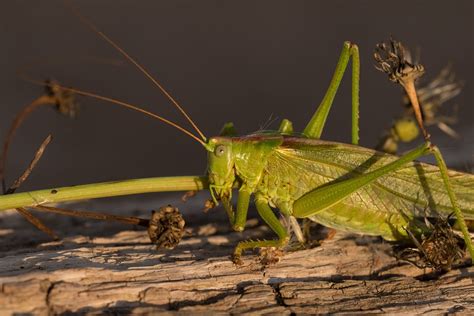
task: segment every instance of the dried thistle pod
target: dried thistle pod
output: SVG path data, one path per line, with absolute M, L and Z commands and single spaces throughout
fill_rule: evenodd
M 424 67 L 420 64 L 416 64 L 412 63 L 410 56 L 407 52 L 402 43 L 391 38 L 387 43 L 383 42 L 376 45 L 376 48 L 374 54 L 374 58 L 377 62 L 376 69 L 386 73 L 388 76 L 390 81 L 404 85 L 409 81 L 413 81 L 424 75 Z
M 185 221 L 177 208 L 170 205 L 161 207 L 158 211 L 152 211 L 152 215 L 148 227 L 148 234 L 152 243 L 156 244 L 158 250 L 160 248 L 173 249 L 180 241 L 184 234 Z
M 416 248 L 407 248 L 402 250 L 397 256 L 400 260 L 406 261 L 420 268 L 432 268 L 439 272 L 446 272 L 451 270 L 453 264 L 459 263 L 464 256 L 466 247 L 463 239 L 454 232 L 453 228 L 449 223 L 451 215 L 444 219 L 435 219 L 434 225 L 429 219 L 425 218 L 425 222 L 430 234 L 422 234 L 418 239 L 409 229 L 407 231 Z
M 415 84 L 415 81 L 424 74 L 424 68 L 422 65 L 412 63 L 401 42 L 396 41 L 391 38 L 388 43 L 389 44 L 383 42 L 376 45 L 374 56 L 377 63 L 376 68 L 377 69 L 387 74 L 390 81 L 400 84 L 404 89 L 409 99 L 415 115 L 418 124 L 424 136 L 425 140 L 429 140 L 430 136 L 427 132 L 424 125 L 422 111 L 417 95 Z

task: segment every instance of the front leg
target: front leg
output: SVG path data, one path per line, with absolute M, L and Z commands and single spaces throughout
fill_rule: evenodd
M 240 232 L 244 230 L 247 218 L 248 209 L 250 201 L 251 192 L 246 186 L 242 186 L 239 192 L 237 203 L 237 210 L 235 214 L 233 222 L 231 221 L 232 228 L 236 231 Z
M 282 247 L 287 244 L 289 239 L 288 234 L 286 228 L 282 224 L 269 206 L 267 200 L 261 196 L 257 195 L 255 202 L 258 213 L 268 226 L 278 235 L 278 239 L 274 240 L 248 241 L 239 242 L 234 251 L 233 257 L 233 261 L 237 263 L 240 259 L 242 252 L 247 249 L 251 249 L 265 247 Z

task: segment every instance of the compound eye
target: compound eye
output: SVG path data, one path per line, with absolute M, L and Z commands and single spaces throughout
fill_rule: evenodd
M 215 149 L 215 151 L 214 152 L 217 157 L 221 157 L 222 156 L 226 153 L 227 149 L 226 146 L 222 145 L 218 145 Z

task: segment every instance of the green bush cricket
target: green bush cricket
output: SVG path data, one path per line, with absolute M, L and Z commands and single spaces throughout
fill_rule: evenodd
M 345 41 L 334 75 L 324 98 L 302 133 L 295 133 L 290 121 L 284 119 L 278 131 L 266 131 L 240 137 L 231 135 L 232 125 L 226 125 L 220 136 L 207 138 L 168 92 L 135 61 L 105 35 L 86 22 L 152 80 L 190 122 L 198 135 L 162 117 L 124 102 L 71 88 L 62 87 L 64 90 L 114 103 L 147 114 L 173 126 L 194 139 L 204 147 L 208 156 L 208 173 L 203 176 L 187 176 L 147 178 L 57 188 L 5 195 L 0 197 L 0 210 L 76 200 L 152 192 L 201 190 L 209 189 L 214 202 L 223 204 L 233 229 L 237 231 L 244 230 L 250 201 L 252 196 L 259 215 L 278 236 L 277 240 L 243 241 L 237 245 L 233 255 L 237 262 L 244 250 L 263 247 L 282 247 L 290 241 L 288 231 L 275 214 L 273 208 L 278 209 L 283 216 L 290 218 L 308 218 L 329 227 L 357 233 L 380 236 L 387 240 L 400 240 L 408 238 L 406 227 L 417 226 L 418 210 L 428 207 L 440 214 L 455 214 L 472 259 L 474 251 L 464 218 L 474 219 L 474 175 L 448 170 L 438 149 L 427 140 L 422 145 L 400 157 L 382 153 L 358 146 L 359 138 L 359 54 L 357 46 Z M 352 59 L 352 145 L 320 140 L 330 109 L 346 68 Z M 417 158 L 433 153 L 437 162 L 437 166 L 416 162 Z M 233 189 L 238 189 L 236 210 L 231 204 Z

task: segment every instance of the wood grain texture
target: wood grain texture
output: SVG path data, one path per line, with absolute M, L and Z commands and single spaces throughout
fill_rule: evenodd
M 79 313 L 92 315 L 105 313 L 114 314 L 128 313 L 140 314 L 160 312 L 168 314 L 194 312 L 220 314 L 237 314 L 244 313 L 263 314 L 364 313 L 417 314 L 474 313 L 474 267 L 460 267 L 437 278 L 430 278 L 424 271 L 407 264 L 398 263 L 392 256 L 391 246 L 377 238 L 350 235 L 338 232 L 333 238 L 312 249 L 286 253 L 277 264 L 262 266 L 258 255 L 252 254 L 244 257 L 244 265 L 237 267 L 228 259 L 236 242 L 245 238 L 261 238 L 272 234 L 254 218 L 249 220 L 249 228 L 242 234 L 230 231 L 223 212 L 211 211 L 211 214 L 185 214 L 188 224 L 188 236 L 173 250 L 157 251 L 150 245 L 145 230 L 117 224 L 97 223 L 55 216 L 41 217 L 49 224 L 54 223 L 57 232 L 66 237 L 60 242 L 50 242 L 11 211 L 0 216 L 0 315 L 23 313 L 42 315 Z

